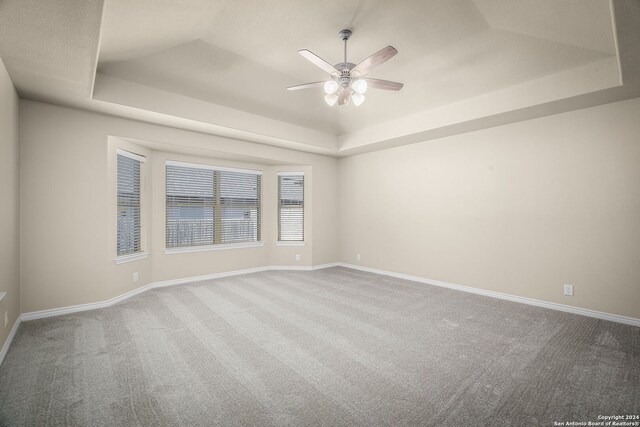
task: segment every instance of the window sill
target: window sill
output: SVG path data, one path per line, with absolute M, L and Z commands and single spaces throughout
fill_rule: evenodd
M 165 254 L 187 253 L 202 252 L 223 250 L 245 248 L 261 247 L 264 246 L 264 242 L 251 242 L 233 243 L 212 245 L 202 246 L 188 247 L 176 248 L 169 248 L 165 249 Z
M 305 246 L 305 242 L 303 241 L 278 241 L 274 244 L 277 246 L 288 247 L 300 247 Z
M 142 253 L 137 253 L 126 255 L 120 256 L 116 258 L 114 260 L 116 264 L 122 264 L 130 262 L 144 259 L 148 258 L 149 254 L 150 253 L 144 252 L 140 252 Z

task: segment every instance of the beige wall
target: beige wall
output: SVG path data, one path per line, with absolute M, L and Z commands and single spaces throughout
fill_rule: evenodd
M 403 147 L 340 159 L 222 138 L 29 101 L 21 101 L 21 310 L 27 312 L 106 300 L 148 283 L 270 265 L 312 266 L 338 261 L 357 264 L 356 255 L 361 254 L 361 265 L 522 296 L 640 318 L 640 220 L 640 99 L 636 99 Z M 263 169 L 263 247 L 185 254 L 164 254 L 164 160 L 168 159 Z M 149 224 L 144 243 L 151 253 L 149 259 L 115 265 L 115 148 L 119 146 L 147 155 L 145 192 L 150 208 L 143 214 Z M 306 192 L 305 247 L 276 247 L 276 173 L 288 170 L 304 170 Z M 575 285 L 575 297 L 562 297 L 562 283 Z M 109 135 L 145 141 L 144 147 Z M 132 272 L 140 272 L 140 282 L 133 283 Z
M 22 253 L 21 269 L 22 313 L 106 300 L 153 282 L 270 265 L 272 258 L 284 265 L 312 265 L 337 261 L 337 180 L 337 163 L 334 158 L 181 130 L 25 100 L 20 102 L 21 146 Z M 299 263 L 288 252 L 290 248 L 275 247 L 275 189 L 264 188 L 264 248 L 236 249 L 186 254 L 164 254 L 164 160 L 169 157 L 178 160 L 242 167 L 250 165 L 263 167 L 265 181 L 275 185 L 275 172 L 283 168 L 306 168 L 311 172 L 309 184 L 314 186 L 313 199 L 305 212 L 311 221 L 310 236 L 323 236 L 307 243 Z M 149 181 L 144 191 L 149 193 L 151 209 L 142 214 L 151 224 L 152 233 L 146 233 L 145 242 L 151 253 L 148 259 L 115 265 L 115 150 L 118 145 L 127 148 L 127 142 L 110 136 L 144 141 L 149 159 L 143 172 Z M 140 282 L 133 283 L 132 272 L 140 272 Z M 314 182 L 314 175 L 323 179 Z
M 358 264 L 356 256 L 361 253 L 361 265 L 390 271 L 627 316 L 640 317 L 640 98 L 397 148 L 341 159 L 339 164 L 340 186 L 340 257 L 343 262 Z M 574 284 L 575 297 L 562 296 L 563 283 Z
M 19 314 L 20 298 L 19 277 L 19 229 L 20 225 L 19 216 L 19 99 L 2 61 L 0 59 L 0 201 L 0 255 L 0 292 L 7 292 L 6 296 L 0 303 L 0 350 L 4 344 L 7 337 Z M 9 324 L 4 328 L 4 321 L 5 311 L 9 316 Z

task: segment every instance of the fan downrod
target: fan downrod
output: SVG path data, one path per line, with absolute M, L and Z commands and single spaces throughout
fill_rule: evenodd
M 336 70 L 341 73 L 333 78 L 337 80 L 341 87 L 347 88 L 352 80 L 350 72 L 356 65 L 347 61 L 347 42 L 351 35 L 352 35 L 352 31 L 348 29 L 344 29 L 339 32 L 340 39 L 344 41 L 344 61 L 335 65 Z

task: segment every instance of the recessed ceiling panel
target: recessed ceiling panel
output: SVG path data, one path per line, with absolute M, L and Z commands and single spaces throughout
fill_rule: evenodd
M 292 77 L 284 73 L 203 41 L 198 40 L 140 58 L 104 64 L 100 68 L 101 73 L 217 104 L 279 120 L 293 122 L 299 125 L 332 133 L 337 133 L 337 110 L 331 108 L 322 101 L 322 89 L 298 92 L 286 91 L 285 87 L 299 82 Z
M 153 2 L 146 0 L 132 4 L 123 0 L 114 0 L 107 5 L 100 67 L 101 73 L 232 108 L 335 134 L 342 134 L 535 79 L 613 55 L 615 51 L 609 6 L 606 0 L 416 0 L 397 2 L 381 0 L 329 0 L 321 2 L 285 0 L 205 1 L 201 0 Z M 370 89 L 364 105 L 329 108 L 324 102 L 322 87 L 291 92 L 285 90 L 286 86 L 328 79 L 328 75 L 297 54 L 297 50 L 307 48 L 332 64 L 344 61 L 344 46 L 337 34 L 344 27 L 354 31 L 348 43 L 347 60 L 356 64 L 388 44 L 397 47 L 399 54 L 372 72 L 369 77 L 400 81 L 406 86 L 398 93 Z
M 313 2 L 296 0 L 50 0 L 1 0 L 0 5 L 0 55 L 20 96 L 156 122 L 236 138 L 307 150 L 335 150 L 339 141 L 350 141 L 346 146 L 374 145 L 381 140 L 414 140 L 406 135 L 442 135 L 435 127 L 468 128 L 454 125 L 473 121 L 476 128 L 496 122 L 491 115 L 515 112 L 514 119 L 549 113 L 588 105 L 590 101 L 571 102 L 573 98 L 588 97 L 595 104 L 635 95 L 640 53 L 638 39 L 640 9 L 636 0 L 326 0 Z M 328 107 L 324 102 L 322 87 L 291 92 L 285 87 L 330 78 L 296 52 L 305 47 L 333 64 L 344 61 L 344 45 L 337 33 L 345 27 L 354 31 L 348 43 L 348 62 L 358 63 L 387 45 L 393 45 L 400 53 L 371 72 L 368 77 L 404 82 L 402 91 L 392 92 L 370 89 L 361 106 Z M 95 79 L 96 59 L 101 73 Z
M 105 62 L 129 59 L 144 56 L 201 38 L 221 9 L 225 7 L 227 1 L 197 0 L 108 0 L 104 13 L 103 28 L 101 38 L 100 61 Z
M 508 31 L 518 32 L 523 34 L 599 51 L 611 54 L 615 54 L 615 41 L 613 31 L 613 21 L 610 0 L 473 0 L 491 27 Z
M 408 0 L 400 2 L 393 2 L 386 0 L 332 0 L 317 2 L 290 0 L 271 1 L 259 0 L 247 0 L 230 3 L 219 13 L 215 22 L 204 37 L 206 41 L 298 78 L 311 81 L 326 76 L 296 55 L 297 50 L 304 48 L 311 50 L 332 64 L 343 62 L 343 43 L 337 35 L 342 28 L 351 28 L 354 32 L 348 44 L 348 58 L 350 62 L 358 63 L 385 46 L 392 45 L 401 53 L 392 61 L 396 66 L 471 35 L 489 27 L 471 0 Z
M 469 38 L 449 45 L 396 69 L 392 67 L 381 69 L 378 75 L 386 79 L 404 81 L 406 85 L 400 93 L 370 90 L 366 102 L 357 108 L 346 108 L 341 110 L 341 135 L 373 124 L 405 116 L 420 111 L 452 103 L 484 94 L 609 57 L 607 53 L 582 48 L 553 41 L 495 29 L 488 29 Z

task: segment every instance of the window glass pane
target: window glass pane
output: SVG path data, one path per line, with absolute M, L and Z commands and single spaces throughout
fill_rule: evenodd
M 141 251 L 141 220 L 140 191 L 140 161 L 121 155 L 117 155 L 117 256 L 130 254 Z
M 215 236 L 215 178 L 214 171 L 209 170 L 167 165 L 166 170 L 166 247 L 184 247 L 214 244 Z
M 231 171 L 222 171 L 183 166 L 167 165 L 167 235 L 166 244 L 168 248 L 259 241 L 260 237 L 260 219 L 261 175 Z
M 221 243 L 231 243 L 255 241 L 260 241 L 260 192 L 261 176 L 227 171 L 220 171 L 221 211 Z
M 278 241 L 304 241 L 304 175 L 280 175 L 278 181 L 278 196 L 279 200 L 278 209 Z

